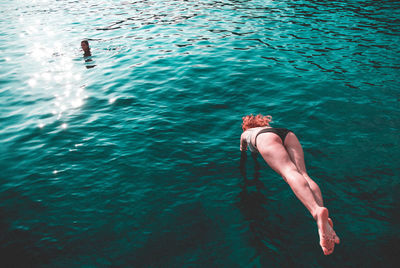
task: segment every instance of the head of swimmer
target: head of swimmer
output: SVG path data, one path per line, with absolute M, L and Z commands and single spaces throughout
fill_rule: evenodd
M 84 56 L 90 56 L 91 54 L 89 44 L 87 40 L 83 40 L 82 42 L 81 40 L 81 47 L 84 52 Z
M 248 115 L 242 118 L 243 122 L 242 123 L 242 127 L 243 131 L 245 131 L 250 128 L 260 127 L 269 126 L 269 124 L 272 120 L 272 118 L 270 115 L 264 116 L 261 114 L 259 114 L 255 116 L 252 114 L 250 115 Z

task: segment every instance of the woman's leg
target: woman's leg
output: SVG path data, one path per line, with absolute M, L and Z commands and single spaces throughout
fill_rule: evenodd
M 302 202 L 315 219 L 317 210 L 320 206 L 315 198 L 313 193 L 306 179 L 299 172 L 295 164 L 291 160 L 289 155 L 285 148 L 282 144 L 280 138 L 276 134 L 270 133 L 265 133 L 258 136 L 257 146 L 260 153 L 269 166 L 279 174 L 289 185 L 299 200 Z
M 299 171 L 296 166 L 291 160 L 289 155 L 279 137 L 272 133 L 265 133 L 258 136 L 258 149 L 260 153 L 269 166 L 279 174 L 289 185 L 298 199 L 302 202 L 312 215 L 317 222 L 320 239 L 320 243 L 325 255 L 330 255 L 333 251 L 335 243 L 339 243 L 339 238 L 337 237 L 328 220 L 329 216 L 328 210 L 324 207 L 319 205 L 307 181 Z
M 284 145 L 290 157 L 291 161 L 295 164 L 297 169 L 302 176 L 306 179 L 310 187 L 319 206 L 323 206 L 323 200 L 320 188 L 309 176 L 307 173 L 304 159 L 304 155 L 302 147 L 299 141 L 296 136 L 293 132 L 289 132 L 286 137 Z

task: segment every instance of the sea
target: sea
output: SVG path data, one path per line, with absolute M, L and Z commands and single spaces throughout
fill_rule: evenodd
M 339 267 L 397 267 L 400 260 L 400 152 L 399 148 L 400 106 L 400 1 L 374 0 L 118 0 L 0 0 L 0 267 Z M 249 153 L 245 165 L 241 164 L 240 140 L 242 117 L 250 114 L 272 115 L 271 126 L 288 128 L 296 134 L 302 144 L 308 173 L 320 187 L 336 232 L 342 241 L 330 256 L 323 256 L 315 222 L 282 178 L 269 167 L 260 156 L 253 160 Z M 85 58 L 80 44 L 87 39 L 92 55 Z

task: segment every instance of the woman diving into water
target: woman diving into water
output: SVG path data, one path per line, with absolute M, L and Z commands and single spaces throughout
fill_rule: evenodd
M 308 176 L 305 165 L 303 150 L 301 145 L 295 134 L 290 130 L 283 128 L 276 128 L 270 127 L 271 117 L 259 115 L 255 116 L 249 115 L 242 118 L 243 120 L 242 127 L 243 131 L 240 141 L 240 151 L 246 151 L 248 146 L 252 153 L 259 152 L 268 165 L 281 176 L 289 185 L 297 197 L 309 211 L 317 223 L 320 240 L 320 245 L 325 255 L 331 254 L 334 250 L 335 244 L 339 244 L 340 240 L 333 229 L 333 224 L 329 216 L 328 208 L 324 207 L 322 195 L 319 186 Z

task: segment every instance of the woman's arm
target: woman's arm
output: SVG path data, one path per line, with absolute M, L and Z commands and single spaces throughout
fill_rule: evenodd
M 247 134 L 246 131 L 242 133 L 240 140 L 240 151 L 245 151 L 247 150 L 247 146 L 246 135 Z

